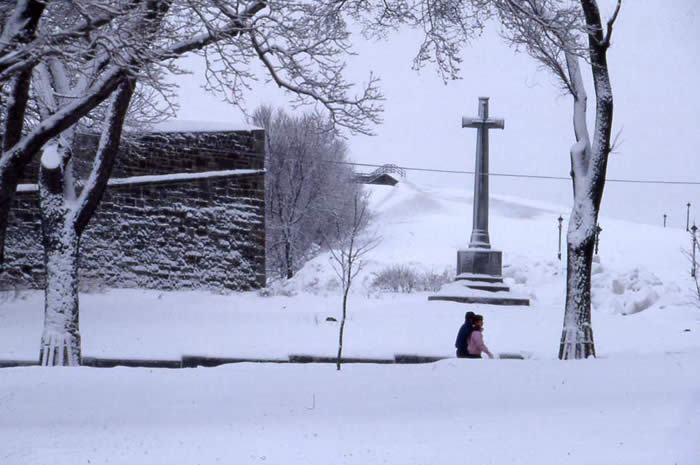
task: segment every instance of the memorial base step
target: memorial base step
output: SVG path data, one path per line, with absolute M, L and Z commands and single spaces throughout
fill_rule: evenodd
M 484 274 L 468 273 L 459 273 L 455 278 L 456 281 L 476 281 L 494 283 L 503 283 L 503 277 L 501 276 Z
M 491 296 L 445 295 L 428 296 L 428 301 L 447 301 L 466 304 L 482 304 L 502 306 L 529 306 L 529 299 L 525 298 L 507 297 L 503 297 L 496 295 Z
M 471 289 L 481 290 L 485 291 L 494 292 L 509 292 L 510 290 L 509 286 L 501 283 L 496 282 L 472 281 L 464 281 L 464 285 Z
M 497 281 L 493 282 L 479 281 L 475 280 L 471 277 L 465 278 L 463 275 L 462 278 L 444 286 L 437 294 L 428 297 L 428 301 L 447 301 L 468 304 L 481 304 L 507 306 L 530 306 L 529 298 L 519 294 L 511 292 L 508 286 L 501 284 Z

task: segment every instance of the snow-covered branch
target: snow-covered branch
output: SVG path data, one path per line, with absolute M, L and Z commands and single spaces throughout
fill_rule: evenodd
M 378 88 L 378 79 L 371 74 L 361 96 L 354 98 L 346 98 L 346 91 L 352 86 L 343 80 L 344 64 L 326 63 L 325 69 L 320 76 L 315 76 L 314 72 L 304 67 L 296 57 L 296 52 L 289 53 L 280 47 L 263 49 L 254 31 L 250 31 L 250 36 L 253 47 L 275 83 L 280 87 L 292 92 L 301 98 L 302 103 L 305 96 L 323 105 L 329 112 L 334 123 L 348 128 L 353 132 L 365 134 L 371 134 L 368 123 L 379 123 L 382 109 L 376 102 L 383 100 Z M 283 71 L 292 79 L 287 80 L 280 76 Z M 272 62 L 273 55 L 277 59 L 277 64 Z M 304 53 L 309 54 L 308 50 Z
M 119 147 L 123 127 L 129 105 L 135 89 L 135 81 L 127 80 L 121 83 L 112 97 L 112 101 L 107 113 L 91 172 L 81 192 L 74 210 L 74 226 L 78 234 L 82 234 L 96 208 L 106 188 Z

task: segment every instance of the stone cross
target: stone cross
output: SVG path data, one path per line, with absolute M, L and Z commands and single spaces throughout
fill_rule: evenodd
M 470 240 L 469 248 L 483 248 L 487 249 L 491 248 L 488 229 L 489 183 L 489 148 L 488 129 L 504 129 L 504 119 L 489 118 L 488 109 L 488 97 L 479 97 L 479 114 L 478 118 L 462 117 L 462 128 L 477 128 L 477 134 L 473 213 L 473 229 Z
M 504 120 L 488 117 L 488 97 L 479 97 L 479 116 L 475 118 L 462 117 L 462 127 L 477 128 L 476 164 L 474 190 L 473 221 L 473 229 L 468 249 L 457 249 L 457 271 L 454 282 L 444 285 L 437 295 L 429 296 L 429 300 L 449 301 L 473 304 L 516 305 L 529 305 L 529 299 L 510 292 L 509 286 L 504 284 L 502 273 L 502 251 L 491 248 L 488 230 L 488 204 L 489 200 L 488 179 L 488 129 L 504 129 Z

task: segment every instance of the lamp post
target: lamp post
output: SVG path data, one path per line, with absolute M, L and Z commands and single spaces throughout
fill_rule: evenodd
M 686 231 L 689 231 L 689 219 L 691 203 L 689 201 L 687 204 L 687 216 L 686 227 Z
M 692 256 L 691 273 L 691 277 L 696 278 L 696 246 L 697 242 L 696 235 L 698 228 L 694 223 L 690 230 L 692 234 Z
M 602 230 L 598 223 L 596 226 L 595 239 L 595 252 L 594 250 L 595 255 L 598 255 L 599 245 L 599 241 L 600 233 Z
M 563 217 L 560 215 L 558 219 L 558 229 L 559 233 L 558 246 L 558 258 L 561 262 L 561 256 L 562 256 L 561 252 L 562 240 L 562 229 Z

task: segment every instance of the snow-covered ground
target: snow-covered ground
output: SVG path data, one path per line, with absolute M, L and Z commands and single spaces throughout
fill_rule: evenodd
M 401 183 L 396 187 L 373 187 L 372 203 L 378 215 L 374 226 L 383 239 L 354 286 L 343 352 L 349 357 L 391 358 L 395 354 L 452 356 L 455 335 L 467 308 L 485 315 L 485 340 L 493 352 L 522 353 L 527 360 L 466 361 L 452 359 L 425 365 L 346 365 L 339 374 L 332 365 L 240 364 L 208 369 L 0 369 L 0 464 L 151 463 L 188 464 L 245 463 L 357 463 L 629 464 L 696 465 L 700 460 L 700 310 L 695 305 L 687 260 L 680 251 L 690 245 L 686 231 L 601 219 L 600 263 L 595 264 L 593 325 L 599 359 L 574 362 L 556 361 L 563 314 L 564 264 L 556 259 L 558 215 L 568 213 L 563 207 L 501 197 L 491 199 L 491 244 L 504 251 L 505 279 L 515 291 L 531 296 L 532 307 L 467 306 L 448 302 L 427 302 L 428 293 L 382 294 L 371 287 L 373 273 L 396 263 L 438 272 L 454 266 L 457 248 L 466 246 L 471 226 L 471 196 L 467 191 Z M 179 359 L 183 355 L 286 359 L 289 354 L 335 355 L 338 326 L 326 317 L 340 317 L 340 297 L 328 256 L 321 255 L 308 264 L 290 284 L 275 287 L 275 295 L 117 290 L 81 294 L 81 328 L 84 356 L 111 358 Z M 0 359 L 37 359 L 43 309 L 41 292 L 0 295 Z

